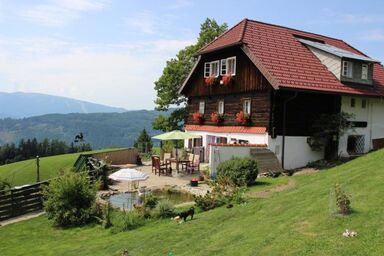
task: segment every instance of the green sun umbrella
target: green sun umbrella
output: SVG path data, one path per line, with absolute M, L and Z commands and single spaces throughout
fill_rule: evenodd
M 169 132 L 152 137 L 152 138 L 162 140 L 181 140 L 190 139 L 201 138 L 201 136 L 200 135 L 196 135 L 191 133 L 185 132 L 179 130 L 176 130 Z M 176 147 L 176 158 L 178 158 L 178 152 Z
M 169 132 L 152 137 L 152 138 L 162 140 L 183 140 L 188 139 L 201 138 L 201 136 L 190 133 L 177 130 L 175 130 L 170 132 Z

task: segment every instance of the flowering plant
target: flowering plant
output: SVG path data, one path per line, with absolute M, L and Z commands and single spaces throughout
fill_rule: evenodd
M 233 80 L 232 76 L 230 75 L 223 75 L 222 78 L 222 82 L 224 86 L 226 86 L 230 85 Z
M 236 114 L 236 118 L 235 120 L 239 123 L 244 125 L 250 122 L 250 115 L 242 111 L 241 111 Z
M 216 123 L 218 124 L 224 121 L 224 117 L 223 115 L 216 112 L 213 112 L 210 117 L 211 117 L 211 121 Z
M 206 82 L 204 83 L 208 86 L 211 86 L 215 84 L 216 80 L 216 77 L 212 76 L 208 76 L 210 77 L 206 77 L 204 81 Z
M 204 119 L 203 115 L 199 112 L 196 112 L 192 114 L 192 117 L 194 121 L 200 123 L 204 121 Z

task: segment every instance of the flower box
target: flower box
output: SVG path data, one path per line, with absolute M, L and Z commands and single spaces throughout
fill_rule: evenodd
M 212 76 L 210 77 L 206 77 L 204 80 L 206 86 L 212 86 L 216 83 L 217 79 L 216 77 Z
M 211 121 L 217 123 L 215 124 L 219 124 L 223 122 L 224 120 L 224 116 L 221 114 L 217 114 L 219 113 L 216 112 L 212 113 L 210 117 L 211 117 Z
M 245 113 L 242 111 L 241 111 L 236 114 L 236 119 L 235 117 L 236 122 L 237 122 L 242 125 L 246 125 L 250 123 L 251 119 L 250 120 L 250 115 L 246 113 Z
M 198 185 L 199 180 L 196 178 L 192 178 L 190 182 L 191 187 L 197 187 Z
M 194 121 L 198 123 L 202 123 L 204 120 L 204 118 L 203 114 L 200 113 L 200 112 L 196 112 L 192 114 L 192 117 Z
M 222 80 L 221 80 L 223 85 L 226 86 L 227 86 L 231 85 L 233 81 L 233 77 L 230 75 L 224 75 L 222 76 Z

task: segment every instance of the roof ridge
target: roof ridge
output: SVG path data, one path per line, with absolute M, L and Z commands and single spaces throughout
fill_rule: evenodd
M 213 40 L 198 50 L 197 53 L 198 54 L 203 51 L 210 45 L 217 41 L 220 38 L 231 31 L 236 27 L 242 23 L 243 22 L 247 20 L 247 18 L 244 19 L 237 23 L 229 29 L 224 32 L 220 35 L 218 36 Z M 239 43 L 242 39 L 242 36 L 239 41 L 238 41 Z
M 337 38 L 320 34 L 307 31 L 298 29 L 292 28 L 285 26 L 269 23 L 256 20 L 251 19 L 247 19 L 248 21 L 262 24 L 271 26 L 278 27 L 286 29 L 295 31 L 300 32 L 306 33 L 319 36 L 324 37 L 331 39 L 336 40 L 343 42 L 345 42 L 341 39 Z
M 244 24 L 242 33 L 241 34 L 240 40 L 238 41 L 243 41 L 245 32 L 247 25 L 248 19 L 246 18 L 243 20 L 245 24 Z

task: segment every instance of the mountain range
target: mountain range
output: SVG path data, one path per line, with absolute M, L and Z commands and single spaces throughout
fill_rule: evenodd
M 126 111 L 126 109 L 113 107 L 69 98 L 44 94 L 19 92 L 12 93 L 0 92 L 0 118 L 4 118 L 8 117 L 15 118 L 22 118 L 54 113 L 60 114 L 75 113 L 105 113 L 116 112 L 120 113 Z

